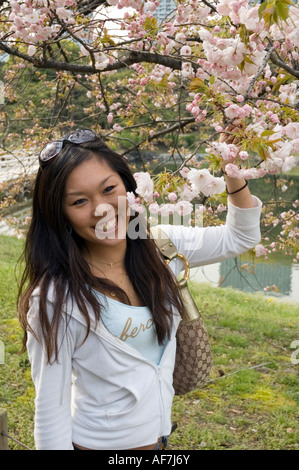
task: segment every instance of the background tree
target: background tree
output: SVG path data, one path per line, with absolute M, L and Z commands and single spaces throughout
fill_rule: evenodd
M 6 59 L 1 68 L 1 78 L 5 86 L 5 103 L 0 107 L 1 145 L 3 152 L 14 152 L 17 146 L 26 151 L 41 147 L 49 139 L 57 138 L 74 127 L 90 127 L 105 136 L 108 144 L 126 155 L 138 152 L 144 172 L 149 168 L 143 151 L 167 149 L 172 170 L 155 177 L 155 188 L 164 202 L 179 201 L 199 200 L 214 207 L 225 204 L 225 195 L 221 189 L 220 180 L 209 180 L 207 187 L 193 187 L 187 177 L 190 165 L 200 171 L 208 167 L 213 178 L 217 177 L 222 161 L 236 159 L 225 167 L 228 174 L 252 179 L 275 180 L 274 192 L 292 186 L 283 175 L 296 167 L 299 144 L 298 96 L 299 8 L 296 1 L 289 0 L 267 0 L 261 3 L 245 0 L 177 0 L 171 14 L 159 24 L 155 16 L 159 0 L 52 0 L 14 0 L 0 2 L 0 50 Z M 276 241 L 266 240 L 256 253 L 266 255 L 272 249 L 280 248 L 296 257 L 298 252 L 298 195 L 293 191 L 292 197 L 276 198 L 264 206 L 268 236 L 273 227 L 284 226 Z M 243 122 L 235 137 L 241 142 L 240 154 L 235 145 L 218 144 L 219 133 L 236 117 Z M 111 11 L 113 5 L 120 14 L 111 27 Z M 200 153 L 206 156 L 200 161 L 193 156 Z M 153 203 L 155 196 L 145 203 Z

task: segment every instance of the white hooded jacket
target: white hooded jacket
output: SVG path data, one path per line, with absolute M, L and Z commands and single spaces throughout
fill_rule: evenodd
M 158 440 L 160 436 L 169 434 L 171 429 L 171 409 L 174 393 L 172 385 L 172 377 L 175 359 L 176 344 L 175 333 L 180 320 L 179 315 L 174 313 L 173 331 L 158 365 L 148 360 L 134 348 L 111 334 L 100 321 L 95 327 L 93 312 L 89 311 L 93 326 L 85 342 L 86 324 L 77 305 L 69 300 L 63 309 L 59 333 L 59 357 L 57 362 L 48 364 L 45 351 L 42 344 L 32 334 L 28 334 L 27 349 L 32 368 L 32 376 L 36 391 L 35 436 L 36 450 L 73 450 L 73 443 L 87 448 L 99 450 L 118 450 L 135 448 L 152 444 Z M 255 246 L 260 241 L 260 222 L 261 202 L 254 196 L 255 208 L 241 209 L 228 202 L 228 213 L 225 225 L 214 227 L 205 227 L 161 226 L 182 254 L 188 259 L 191 267 L 215 263 L 240 254 Z M 34 331 L 38 331 L 39 297 L 39 288 L 32 293 L 28 320 Z M 182 270 L 181 260 L 175 259 L 170 262 L 170 267 L 176 275 Z M 53 309 L 54 291 L 50 288 L 47 301 L 49 319 Z

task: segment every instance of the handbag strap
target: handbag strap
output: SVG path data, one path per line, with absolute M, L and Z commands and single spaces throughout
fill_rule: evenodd
M 156 226 L 150 229 L 152 239 L 154 239 L 157 246 L 160 250 L 165 259 L 167 264 L 173 259 L 177 257 L 181 259 L 184 263 L 185 267 L 185 272 L 183 278 L 178 281 L 178 285 L 186 308 L 184 316 L 181 321 L 185 324 L 188 324 L 200 318 L 200 313 L 188 288 L 188 281 L 190 273 L 189 263 L 185 256 L 179 253 L 178 252 L 176 247 L 163 230 Z
M 185 268 L 184 280 L 188 280 L 190 274 L 190 270 L 188 261 L 185 256 L 179 253 L 178 252 L 177 248 L 167 235 L 162 229 L 156 226 L 150 228 L 151 237 L 154 239 L 157 246 L 166 260 L 167 265 L 171 260 L 177 257 L 183 261 Z
M 150 228 L 151 237 L 154 239 L 157 246 L 162 253 L 164 257 L 170 260 L 174 259 L 178 254 L 177 248 L 169 238 L 168 236 L 163 230 L 156 226 Z

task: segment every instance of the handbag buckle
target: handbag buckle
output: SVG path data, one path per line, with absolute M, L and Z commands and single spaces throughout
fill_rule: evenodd
M 175 256 L 181 259 L 184 263 L 185 268 L 184 277 L 185 280 L 188 280 L 190 276 L 190 269 L 188 261 L 185 256 L 180 253 L 179 253 Z M 165 261 L 167 265 L 168 265 L 171 260 L 170 259 L 166 259 Z M 173 257 L 172 259 L 174 259 Z

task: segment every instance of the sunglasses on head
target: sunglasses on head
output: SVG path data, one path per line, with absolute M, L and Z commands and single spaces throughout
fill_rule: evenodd
M 99 138 L 92 130 L 88 129 L 81 130 L 77 130 L 60 140 L 57 140 L 47 144 L 41 151 L 39 155 L 39 162 L 41 167 L 46 163 L 54 158 L 59 154 L 63 147 L 65 142 L 68 142 L 79 145 L 84 143 L 93 141 L 99 139 Z

